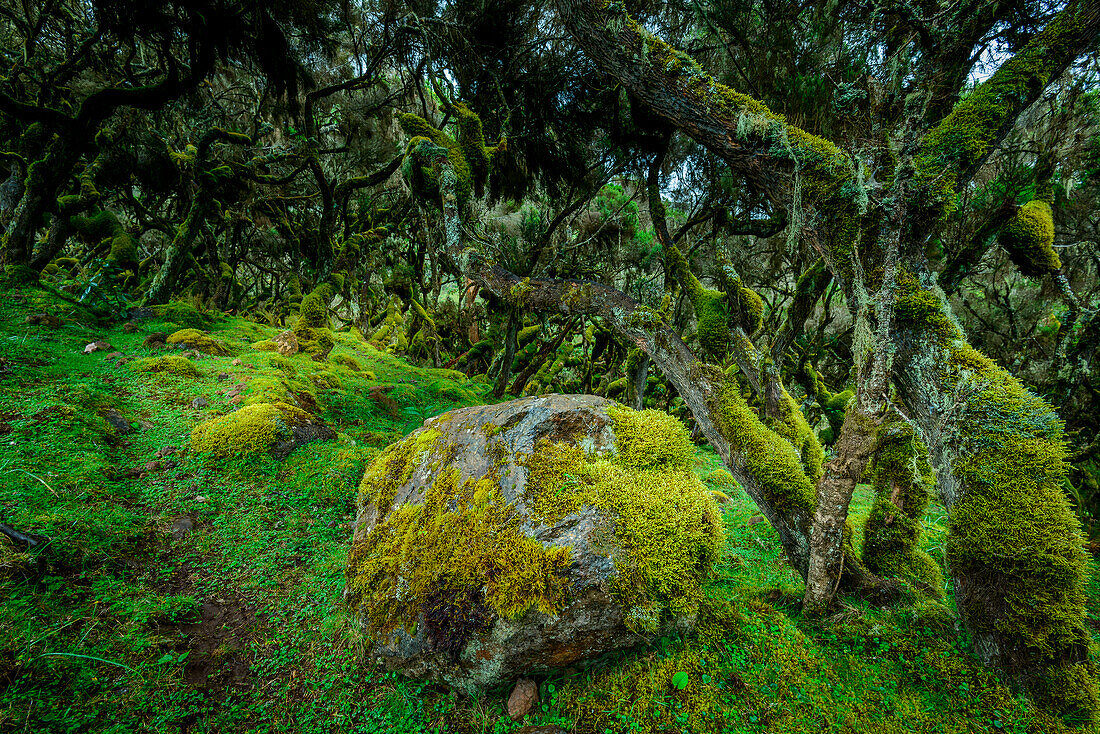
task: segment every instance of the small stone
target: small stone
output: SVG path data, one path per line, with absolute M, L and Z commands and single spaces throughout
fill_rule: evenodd
M 142 473 L 142 469 L 132 468 L 128 468 L 122 471 L 123 478 L 131 479 L 140 477 Z
M 157 450 L 156 455 L 157 458 L 163 458 L 177 452 L 178 448 L 173 445 L 167 445 Z
M 764 522 L 764 517 L 757 515 L 752 517 L 748 520 L 748 524 L 751 525 L 760 524 L 758 523 Z
M 115 359 L 120 357 L 123 356 L 121 352 L 116 351 L 108 354 L 106 356 L 107 359 Z
M 206 398 L 202 397 L 196 397 L 191 403 L 192 409 L 200 409 L 204 408 L 209 407 L 209 402 Z
M 139 419 L 138 423 L 140 428 L 144 431 L 154 430 L 155 426 L 152 422 L 146 419 Z
M 112 349 L 111 345 L 109 343 L 102 341 L 96 341 L 86 345 L 83 350 L 83 354 L 90 354 L 99 351 L 106 351 Z
M 232 405 L 240 405 L 243 401 L 243 397 L 240 395 L 234 395 L 228 402 Z
M 166 345 L 166 341 L 169 335 L 165 332 L 156 332 L 149 335 L 143 340 L 143 346 L 147 348 L 164 348 Z
M 328 529 L 329 528 L 335 528 L 336 526 L 336 521 L 334 520 L 330 520 L 327 524 Z
M 110 424 L 117 434 L 122 435 L 129 434 L 133 430 L 128 420 L 116 409 L 110 409 L 103 414 L 103 418 Z
M 144 469 L 148 472 L 159 471 L 162 467 L 161 462 L 155 461 L 151 461 L 146 463 Z
M 141 330 L 141 328 L 136 322 L 131 321 L 124 324 L 123 329 L 125 333 L 134 333 Z
M 507 709 L 509 717 L 514 721 L 518 721 L 531 712 L 539 701 L 537 684 L 532 679 L 524 678 L 517 682 L 507 702 Z
M 208 498 L 204 496 L 200 495 L 199 495 L 195 497 L 195 501 L 196 501 L 200 503 L 204 503 L 208 502 Z
M 194 522 L 189 518 L 184 517 L 174 521 L 171 526 L 171 534 L 177 539 L 181 538 L 191 532 L 194 526 Z
M 173 469 L 179 467 L 179 462 L 174 459 L 169 459 L 163 463 L 164 469 Z
M 134 361 L 134 357 L 128 356 L 124 356 L 117 360 L 115 364 L 116 367 L 126 364 L 132 361 Z
M 242 360 L 238 358 L 234 359 L 231 363 L 232 366 L 239 366 L 242 364 Z
M 14 430 L 10 423 L 0 421 L 0 436 L 7 435 L 13 432 Z
M 55 316 L 43 313 L 28 315 L 24 322 L 29 325 L 42 325 L 51 328 L 58 328 L 62 323 L 61 319 Z
M 290 356 L 299 352 L 299 345 L 295 334 L 291 331 L 284 331 L 271 340 L 276 347 L 276 351 L 283 356 Z
M 219 381 L 227 381 L 230 377 L 230 375 L 226 372 L 222 372 L 217 375 L 218 382 Z

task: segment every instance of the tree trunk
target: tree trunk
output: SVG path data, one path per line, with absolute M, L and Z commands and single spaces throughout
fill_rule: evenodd
M 158 271 L 146 295 L 145 303 L 155 305 L 166 303 L 178 287 L 181 278 L 187 270 L 193 244 L 205 221 L 209 204 L 203 192 L 199 190 L 184 222 L 180 225 L 166 254 L 165 261 Z
M 1088 658 L 1091 637 L 1084 623 L 1086 565 L 1084 539 L 1062 489 L 1066 468 L 1062 421 L 1044 401 L 1029 392 L 1012 376 L 968 345 L 951 319 L 949 309 L 931 274 L 918 271 L 899 283 L 898 320 L 894 341 L 897 347 L 896 385 L 930 452 L 940 496 L 950 513 L 950 529 L 945 550 L 957 606 L 981 659 L 1018 679 L 1038 701 L 1069 717 L 1089 716 L 1098 706 L 1096 686 Z M 925 306 L 932 302 L 938 306 L 932 313 Z

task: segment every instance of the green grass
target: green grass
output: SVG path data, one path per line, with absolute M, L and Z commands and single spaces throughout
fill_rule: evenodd
M 440 411 L 485 400 L 486 387 L 453 372 L 418 368 L 371 348 L 352 332 L 338 332 L 335 353 L 355 357 L 363 373 L 296 355 L 286 364 L 248 346 L 279 331 L 236 318 L 220 318 L 205 327 L 236 355 L 199 358 L 200 379 L 135 371 L 100 352 L 84 356 L 83 344 L 102 338 L 127 357 L 157 356 L 141 344 L 147 334 L 184 326 L 149 318 L 130 334 L 37 289 L 0 293 L 0 521 L 44 540 L 28 553 L 0 539 L 0 730 L 38 732 L 508 732 L 530 724 L 556 725 L 580 732 L 999 732 L 1054 732 L 1062 729 L 978 665 L 947 603 L 878 610 L 848 599 L 843 612 L 825 621 L 802 620 L 796 609 L 802 583 L 786 563 L 774 534 L 741 491 L 721 482 L 716 454 L 701 448 L 696 459 L 699 476 L 731 497 L 725 508 L 728 544 L 698 635 L 662 638 L 646 649 L 610 655 L 589 667 L 538 679 L 542 704 L 526 722 L 512 723 L 503 715 L 507 689 L 464 700 L 445 688 L 379 671 L 362 659 L 362 642 L 341 601 L 356 489 L 364 467 L 386 445 Z M 226 389 L 248 377 L 242 401 L 264 389 L 290 389 L 338 430 L 338 440 L 305 445 L 280 462 L 265 455 L 213 462 L 187 452 L 191 428 L 232 408 Z M 927 521 L 927 550 L 942 559 L 944 511 L 934 507 Z M 179 447 L 175 466 L 133 476 L 168 445 Z M 26 315 L 45 309 L 65 320 L 57 329 L 23 324 Z M 119 410 L 135 430 L 118 437 L 101 415 L 107 409 Z M 870 510 L 869 489 L 860 486 L 851 513 L 859 520 Z M 1100 579 L 1093 578 L 1091 619 L 1100 619 Z M 195 397 L 205 397 L 210 407 L 192 409 Z M 180 518 L 191 520 L 191 532 L 179 531 Z

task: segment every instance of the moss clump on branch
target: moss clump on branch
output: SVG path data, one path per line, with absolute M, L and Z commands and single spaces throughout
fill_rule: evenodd
M 1033 200 L 1022 206 L 1012 218 L 1003 226 L 998 235 L 998 242 L 1008 253 L 1013 262 L 1023 275 L 1030 278 L 1040 278 L 1045 275 L 1058 272 L 1062 265 L 1057 252 L 1053 249 L 1054 229 L 1051 206 L 1047 201 Z
M 108 241 L 109 250 L 105 261 L 123 271 L 137 272 L 139 256 L 137 240 L 128 233 L 114 213 L 104 210 L 99 210 L 87 215 L 71 216 L 69 221 L 74 230 L 87 241 L 96 244 Z
M 407 113 L 400 115 L 400 126 L 410 138 L 406 147 L 406 155 L 402 167 L 403 174 L 419 200 L 439 205 L 441 197 L 438 176 L 430 162 L 433 146 L 444 149 L 456 177 L 456 193 L 460 206 L 464 209 L 472 194 L 483 195 L 493 157 L 506 146 L 503 140 L 497 146 L 486 146 L 481 118 L 464 104 L 450 105 L 457 118 L 457 140 L 445 131 L 436 128 L 418 115 Z
M 714 400 L 712 411 L 716 418 L 723 436 L 730 441 L 731 449 L 742 456 L 747 472 L 758 482 L 769 505 L 784 517 L 795 518 L 795 524 L 807 528 L 816 504 L 815 487 L 807 473 L 803 458 L 790 441 L 764 424 L 747 404 L 734 380 L 726 378 L 724 387 Z

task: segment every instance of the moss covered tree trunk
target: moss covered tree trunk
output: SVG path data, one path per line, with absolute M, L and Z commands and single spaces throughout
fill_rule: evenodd
M 1061 487 L 1067 471 L 1063 424 L 1051 407 L 965 341 L 932 277 L 924 273 L 907 277 L 898 303 L 899 317 L 895 336 L 899 366 L 897 385 L 929 448 L 940 495 L 951 515 L 946 557 L 958 609 L 982 659 L 1016 677 L 1041 704 L 1071 719 L 1088 720 L 1099 708 L 1094 668 L 1089 660 L 1091 637 L 1084 623 L 1086 566 L 1083 535 Z

